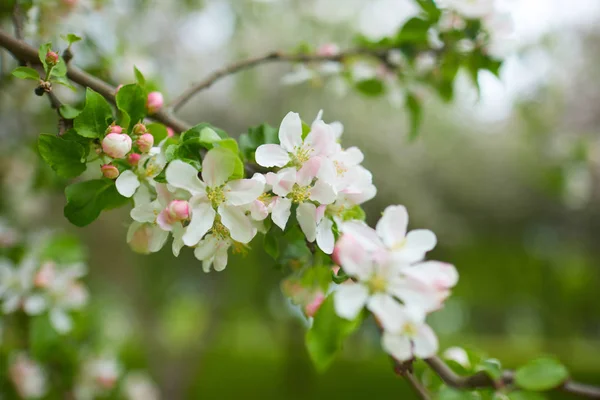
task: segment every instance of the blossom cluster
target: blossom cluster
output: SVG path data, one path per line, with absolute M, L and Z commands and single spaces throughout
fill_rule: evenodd
M 340 227 L 342 234 L 335 247 L 334 259 L 352 279 L 338 286 L 334 294 L 335 311 L 340 317 L 352 320 L 357 317 L 364 307 L 374 314 L 383 332 L 382 345 L 386 352 L 399 361 L 406 361 L 415 357 L 426 358 L 435 354 L 439 346 L 434 332 L 425 322 L 426 315 L 441 308 L 451 289 L 458 282 L 458 273 L 452 265 L 436 261 L 423 261 L 427 252 L 433 249 L 437 242 L 435 234 L 429 230 L 419 229 L 407 232 L 408 216 L 406 208 L 400 205 L 387 207 L 374 230 L 361 221 L 344 222 Z

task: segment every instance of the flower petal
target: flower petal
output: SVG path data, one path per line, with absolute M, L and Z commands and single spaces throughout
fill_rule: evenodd
M 417 334 L 413 339 L 414 349 L 414 353 L 417 357 L 422 358 L 427 358 L 431 357 L 437 353 L 439 345 L 438 340 L 433 330 L 426 324 L 422 324 L 419 328 Z
M 354 166 L 360 164 L 364 160 L 364 156 L 361 150 L 356 147 L 350 147 L 336 155 L 336 158 L 341 162 L 347 167 Z
M 57 332 L 61 333 L 65 333 L 69 332 L 72 328 L 72 321 L 70 317 L 66 313 L 63 309 L 55 308 L 50 311 L 49 315 L 51 324 L 55 328 Z
M 323 218 L 317 227 L 316 238 L 317 243 L 319 247 L 324 253 L 328 254 L 332 254 L 333 252 L 335 241 L 334 235 L 332 230 L 333 222 L 328 218 Z
M 284 197 L 279 197 L 273 200 L 273 207 L 271 212 L 271 216 L 274 223 L 280 228 L 284 230 L 291 213 L 291 209 L 292 201 Z
M 362 221 L 347 221 L 349 222 L 344 222 L 339 225 L 340 231 L 350 235 L 368 251 L 374 251 L 383 249 L 383 244 L 379 238 L 375 230 L 374 230 Z
M 455 267 L 450 264 L 437 261 L 427 261 L 425 262 L 416 264 L 404 269 L 403 273 L 411 278 L 418 280 L 423 283 L 432 287 L 437 290 L 446 290 L 456 285 L 459 277 Z
M 403 206 L 400 205 L 396 206 L 389 206 L 385 209 L 381 218 L 377 223 L 376 228 L 377 233 L 385 245 L 389 248 L 403 244 L 406 234 L 406 230 L 408 223 L 408 214 L 406 208 Z
M 120 174 L 115 183 L 117 191 L 123 196 L 129 198 L 133 196 L 136 191 L 136 189 L 140 186 L 140 182 L 136 174 L 130 170 L 127 170 Z
M 262 221 L 267 218 L 269 211 L 267 207 L 262 201 L 258 200 L 254 200 L 250 205 L 249 209 L 251 214 L 250 214 L 253 219 L 257 221 Z
M 407 319 L 404 311 L 404 307 L 397 301 L 393 299 L 390 295 L 379 293 L 372 296 L 369 300 L 367 307 L 379 320 L 384 330 L 390 332 L 399 332 L 403 327 Z
M 385 352 L 392 356 L 395 359 L 399 361 L 409 361 L 412 357 L 412 345 L 410 340 L 407 336 L 388 332 L 384 332 L 382 338 L 382 346 Z
M 174 256 L 177 257 L 179 256 L 180 252 L 184 245 L 182 238 L 182 237 L 185 232 L 183 226 L 179 223 L 176 224 L 174 224 L 172 232 L 173 237 L 172 246 L 172 251 Z
M 282 167 L 290 162 L 290 157 L 288 152 L 284 148 L 277 144 L 266 144 L 259 146 L 256 150 L 255 155 L 255 159 L 258 164 L 264 167 Z
M 29 315 L 38 315 L 44 311 L 48 305 L 46 300 L 41 294 L 34 295 L 36 294 L 30 296 L 24 301 L 23 308 L 25 312 Z
M 168 238 L 169 232 L 163 230 L 156 226 L 152 226 L 151 228 L 150 240 L 148 246 L 148 250 L 152 253 L 157 252 L 162 249 Z
M 190 204 L 191 208 L 191 223 L 186 227 L 186 231 L 182 238 L 185 245 L 190 246 L 196 245 L 208 230 L 212 227 L 216 213 L 210 204 L 203 202 L 195 204 Z
M 214 148 L 208 151 L 203 160 L 202 165 L 202 178 L 206 185 L 210 187 L 217 187 L 222 185 L 226 182 L 233 172 L 235 165 L 231 158 L 232 153 L 222 148 Z
M 221 217 L 221 221 L 225 227 L 227 227 L 233 240 L 243 243 L 248 243 L 252 240 L 256 233 L 249 219 L 241 209 L 233 206 L 222 204 L 218 210 Z
M 317 156 L 321 155 L 324 156 L 328 156 L 332 155 L 337 147 L 337 144 L 334 131 L 330 126 L 322 121 L 315 121 L 312 126 L 311 129 L 304 142 L 307 146 L 311 147 L 314 151 L 311 155 Z
M 297 209 L 296 215 L 301 229 L 309 242 L 314 242 L 316 238 L 316 206 L 311 203 L 300 203 Z
M 172 186 L 176 188 L 184 189 L 193 194 L 205 193 L 206 186 L 198 177 L 198 171 L 192 166 L 180 160 L 173 160 L 166 169 L 166 181 Z
M 343 234 L 336 243 L 334 252 L 336 260 L 348 275 L 357 277 L 361 280 L 368 279 L 373 269 L 373 267 L 369 255 L 365 250 L 359 241 L 358 241 L 351 235 L 347 234 Z
M 272 181 L 272 191 L 279 196 L 285 197 L 292 190 L 293 186 L 296 182 L 297 176 L 297 172 L 295 168 L 286 168 L 279 171 L 276 175 L 276 180 Z
M 405 248 L 417 249 L 424 252 L 427 252 L 431 250 L 435 247 L 437 243 L 437 239 L 435 234 L 431 231 L 426 229 L 417 229 L 409 232 L 406 236 L 406 241 Z
M 364 285 L 356 283 L 340 284 L 334 293 L 334 307 L 337 315 L 348 320 L 352 320 L 356 318 L 365 305 L 367 301 L 369 293 L 367 288 Z
M 298 113 L 293 112 L 289 112 L 281 122 L 279 130 L 279 138 L 281 146 L 283 149 L 289 152 L 294 152 L 295 148 L 302 145 L 302 122 Z
M 203 239 L 199 242 L 194 251 L 195 256 L 198 260 L 203 261 L 212 258 L 215 254 L 217 250 L 217 245 L 219 241 L 214 235 L 210 234 Z
M 296 183 L 301 186 L 308 186 L 316 176 L 319 171 L 321 164 L 321 157 L 313 157 L 304 163 L 302 167 L 298 171 L 296 177 Z
M 156 221 L 157 215 L 156 210 L 157 212 L 157 203 L 153 202 L 152 203 L 148 203 L 138 206 L 134 207 L 130 212 L 130 217 L 135 221 L 152 223 Z
M 312 188 L 310 194 L 310 199 L 318 202 L 321 204 L 329 204 L 334 203 L 337 197 L 337 194 L 335 190 L 332 186 L 322 180 L 318 180 Z
M 214 260 L 214 269 L 218 272 L 222 271 L 226 268 L 228 259 L 228 255 L 229 243 L 222 242 L 215 255 Z
M 226 200 L 230 205 L 239 206 L 251 203 L 259 197 L 263 192 L 265 184 L 255 179 L 241 179 L 228 182 L 224 189 Z

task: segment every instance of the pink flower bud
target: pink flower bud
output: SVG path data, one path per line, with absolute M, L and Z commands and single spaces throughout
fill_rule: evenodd
M 45 262 L 41 267 L 39 271 L 35 274 L 34 279 L 34 285 L 39 288 L 45 288 L 49 286 L 54 279 L 55 275 L 55 269 L 56 265 L 52 262 Z
M 117 125 L 111 125 L 107 130 L 109 131 L 106 133 L 115 133 L 119 134 L 123 132 L 123 128 L 121 126 Z
M 65 6 L 69 7 L 73 7 L 77 5 L 78 0 L 62 0 L 62 2 Z
M 119 171 L 117 167 L 111 164 L 105 164 L 101 166 L 101 171 L 104 177 L 108 178 L 109 179 L 115 179 L 120 175 Z
M 113 158 L 123 158 L 126 154 L 130 152 L 132 147 L 132 139 L 126 134 L 114 133 L 110 133 L 102 140 L 102 148 L 104 152 L 108 155 Z
M 141 123 L 137 123 L 133 128 L 133 133 L 136 135 L 141 135 L 148 132 L 146 127 L 145 125 Z
M 119 84 L 115 90 L 115 95 L 118 93 L 120 89 L 124 86 L 123 84 Z
M 167 206 L 167 207 L 160 212 L 157 218 L 157 223 L 163 230 L 170 231 L 172 230 L 172 226 L 174 223 L 188 219 L 190 215 L 189 207 L 189 203 L 184 200 L 172 200 Z
M 316 52 L 318 55 L 325 56 L 334 56 L 338 54 L 339 54 L 340 50 L 337 44 L 333 43 L 327 43 L 322 45 L 318 48 Z
M 48 51 L 46 54 L 45 60 L 48 65 L 51 66 L 55 66 L 59 61 L 59 54 L 53 51 Z
M 164 99 L 162 93 L 155 91 L 156 92 L 151 92 L 148 94 L 147 101 L 147 108 L 149 113 L 152 114 L 156 112 L 161 108 L 163 107 L 164 103 Z
M 129 164 L 133 166 L 137 166 L 141 158 L 141 155 L 138 153 L 132 153 L 128 156 L 127 160 Z
M 322 293 L 317 293 L 316 295 L 310 303 L 306 305 L 304 310 L 306 315 L 309 317 L 314 317 L 314 316 L 324 301 L 326 296 Z
M 154 143 L 154 138 L 150 133 L 146 133 L 142 135 L 137 139 L 136 144 L 141 152 L 145 153 L 149 151 L 152 147 Z
M 165 128 L 167 129 L 167 136 L 169 137 L 173 137 L 175 135 L 175 131 L 171 128 L 169 127 Z

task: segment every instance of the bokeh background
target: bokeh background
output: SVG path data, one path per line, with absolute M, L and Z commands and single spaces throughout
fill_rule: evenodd
M 512 33 L 502 39 L 497 50 L 507 58 L 499 78 L 481 74 L 479 96 L 465 73 L 457 79 L 455 102 L 446 104 L 425 90 L 424 124 L 417 140 L 409 143 L 406 110 L 388 97 L 369 99 L 350 91 L 343 94 L 327 80 L 295 86 L 280 85 L 281 77 L 292 70 L 289 64 L 268 65 L 224 79 L 183 107 L 178 115 L 191 123 L 210 122 L 234 136 L 263 121 L 275 126 L 290 109 L 309 121 L 323 108 L 325 121 L 339 120 L 345 125 L 344 144 L 359 146 L 365 153 L 364 165 L 372 171 L 379 195 L 364 206 L 371 224 L 388 204 L 405 204 L 410 212 L 412 228 L 429 228 L 438 234 L 439 244 L 429 257 L 455 263 L 462 278 L 445 308 L 432 316 L 431 323 L 439 334 L 442 349 L 455 345 L 482 350 L 513 368 L 539 354 L 555 354 L 578 380 L 600 383 L 600 207 L 600 68 L 600 3 L 596 0 L 509 0 L 498 3 L 513 19 Z M 190 251 L 175 259 L 168 248 L 152 256 L 134 254 L 125 243 L 128 209 L 109 212 L 85 229 L 70 227 L 62 215 L 64 182 L 58 181 L 38 160 L 33 144 L 39 132 L 55 132 L 57 119 L 45 99 L 34 96 L 31 83 L 11 80 L 12 57 L 0 50 L 0 133 L 2 193 L 0 206 L 3 217 L 32 231 L 42 226 L 58 227 L 81 238 L 88 247 L 92 309 L 101 321 L 107 341 L 128 365 L 147 367 L 166 399 L 192 398 L 223 399 L 244 397 L 270 399 L 371 398 L 388 399 L 415 396 L 391 371 L 389 360 L 380 352 L 376 328 L 368 324 L 346 343 L 345 349 L 328 373 L 316 374 L 304 349 L 305 318 L 283 295 L 279 284 L 286 276 L 264 252 L 258 239 L 249 254 L 233 256 L 225 272 L 205 274 Z M 332 42 L 348 48 L 356 31 L 373 38 L 391 33 L 416 11 L 410 0 L 145 0 L 47 1 L 29 13 L 25 37 L 33 44 L 71 31 L 86 39 L 75 47 L 75 63 L 115 85 L 134 81 L 134 64 L 171 100 L 192 83 L 227 63 L 276 49 L 293 49 L 303 42 L 317 45 Z M 62 102 L 79 103 L 82 92 L 59 91 Z M 9 19 L 3 19 L 2 29 L 12 29 Z

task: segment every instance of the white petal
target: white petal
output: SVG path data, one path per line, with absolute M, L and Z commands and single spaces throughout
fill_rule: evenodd
M 135 193 L 133 196 L 134 203 L 135 207 L 148 204 L 148 203 L 152 202 L 152 197 L 148 186 L 146 185 L 142 185 Z
M 333 222 L 328 218 L 323 218 L 317 227 L 316 238 L 317 243 L 319 247 L 324 253 L 328 254 L 332 254 L 334 247 L 335 238 L 332 230 Z
M 176 188 L 184 189 L 193 194 L 205 193 L 205 189 L 206 185 L 198 178 L 198 171 L 192 166 L 180 160 L 173 160 L 166 169 L 166 181 L 172 186 Z
M 324 156 L 329 156 L 333 154 L 337 147 L 337 144 L 334 131 L 330 126 L 322 121 L 316 121 L 312 126 L 310 131 L 305 140 L 305 144 L 311 147 L 315 152 L 311 155 L 317 156 L 321 155 Z
M 176 223 L 178 224 L 174 224 L 172 232 L 173 238 L 172 247 L 172 251 L 175 257 L 178 257 L 182 248 L 184 245 L 182 238 L 183 235 L 185 231 L 183 227 L 180 223 Z
M 276 175 L 276 180 L 272 184 L 272 191 L 279 196 L 285 197 L 292 190 L 293 186 L 296 182 L 297 172 L 295 168 L 286 168 L 279 171 Z
M 408 214 L 406 208 L 403 206 L 400 205 L 396 206 L 389 206 L 385 209 L 381 218 L 377 223 L 376 228 L 377 233 L 385 245 L 389 248 L 403 244 L 406 234 L 406 230 L 408 222 Z
M 334 161 L 328 158 L 322 158 L 320 167 L 317 176 L 319 180 L 329 184 L 336 187 L 337 177 L 337 173 Z
M 229 244 L 225 243 L 223 243 L 219 248 L 216 253 L 214 259 L 214 267 L 215 271 L 219 272 L 224 270 L 226 268 L 228 259 L 228 252 Z
M 55 308 L 50 311 L 49 315 L 51 324 L 55 328 L 57 332 L 61 333 L 65 333 L 69 332 L 72 328 L 72 321 L 70 317 L 66 313 L 63 309 Z
M 405 247 L 419 250 L 425 252 L 432 250 L 437 244 L 437 240 L 436 236 L 432 231 L 425 229 L 417 229 L 409 232 L 406 236 L 406 242 Z
M 210 187 L 217 187 L 222 185 L 226 182 L 233 172 L 234 164 L 228 157 L 226 162 L 224 162 L 224 149 L 217 148 L 209 151 L 207 153 L 204 157 L 202 164 L 202 177 L 205 184 Z
M 117 191 L 123 196 L 128 198 L 133 196 L 140 184 L 139 180 L 136 174 L 130 170 L 127 170 L 120 174 L 115 183 Z
M 209 234 L 206 238 L 200 241 L 194 250 L 194 254 L 197 259 L 203 261 L 212 258 L 215 254 L 217 250 L 218 239 L 214 236 Z
M 157 194 L 157 199 L 158 203 L 164 207 L 168 205 L 170 201 L 174 199 L 174 197 L 172 193 L 168 190 L 168 186 L 167 184 L 157 183 L 155 186 Z
M 369 293 L 367 288 L 361 284 L 353 283 L 339 285 L 334 293 L 334 307 L 337 315 L 348 320 L 352 320 L 356 318 L 367 302 Z
M 190 204 L 192 212 L 191 215 L 191 223 L 186 227 L 186 231 L 182 238 L 185 245 L 190 246 L 196 245 L 208 230 L 212 227 L 216 212 L 209 203 L 199 203 L 197 204 Z
M 3 313 L 8 314 L 12 313 L 18 309 L 21 303 L 21 297 L 18 295 L 14 294 L 8 295 L 5 293 L 4 297 L 4 301 L 2 305 L 2 309 Z
M 158 204 L 154 202 L 149 203 L 134 207 L 130 212 L 130 216 L 134 221 L 152 223 L 156 221 Z
M 455 286 L 458 281 L 458 273 L 453 265 L 437 261 L 427 261 L 422 263 L 416 264 L 404 269 L 403 273 L 407 276 L 420 281 L 427 285 L 431 286 L 437 290 L 444 290 Z
M 238 206 L 248 204 L 257 199 L 263 192 L 264 188 L 264 184 L 254 179 L 239 179 L 227 183 L 224 189 L 226 200 L 230 205 Z
M 164 231 L 157 226 L 151 226 L 151 231 L 150 238 L 148 246 L 148 251 L 152 253 L 157 252 L 162 249 L 168 238 L 170 232 Z
M 284 148 L 279 145 L 275 144 L 265 144 L 260 146 L 256 150 L 255 155 L 255 159 L 258 164 L 264 167 L 282 167 L 290 162 L 290 157 L 288 152 Z
M 382 338 L 382 346 L 385 352 L 392 356 L 395 359 L 399 361 L 406 361 L 412 359 L 412 345 L 409 338 L 404 335 L 395 334 L 387 332 L 384 332 Z
M 251 217 L 255 220 L 257 221 L 261 221 L 267 218 L 269 212 L 267 207 L 263 202 L 259 200 L 256 200 L 251 203 L 249 208 L 251 213 Z
M 334 255 L 336 260 L 348 275 L 357 277 L 361 280 L 368 279 L 373 269 L 371 260 L 368 254 L 363 247 L 360 242 L 355 239 L 352 235 L 344 234 L 337 242 L 335 246 Z
M 311 203 L 300 203 L 297 209 L 296 215 L 301 229 L 309 242 L 314 242 L 316 238 L 316 206 Z
M 381 293 L 378 293 L 371 297 L 368 302 L 367 307 L 377 318 L 380 322 L 384 330 L 390 332 L 400 332 L 406 321 L 406 316 L 404 308 L 399 302 L 395 300 L 389 295 Z
M 364 160 L 364 156 L 361 150 L 356 147 L 351 147 L 338 154 L 340 155 L 334 156 L 341 162 L 348 167 L 353 166 L 360 164 Z
M 301 186 L 308 186 L 316 176 L 319 171 L 321 165 L 321 161 L 320 157 L 313 157 L 304 163 L 302 167 L 298 171 L 296 177 L 296 182 Z
M 333 187 L 327 183 L 318 179 L 317 181 L 311 190 L 310 199 L 318 202 L 322 204 L 329 204 L 334 203 L 337 197 L 337 194 Z
M 431 328 L 426 324 L 422 324 L 419 328 L 417 334 L 413 339 L 414 351 L 415 355 L 420 358 L 427 358 L 431 357 L 437 353 L 438 349 L 438 340 L 435 334 Z
M 25 312 L 29 315 L 38 315 L 44 311 L 48 305 L 46 299 L 41 295 L 31 295 L 24 301 L 23 308 Z
M 289 152 L 294 152 L 294 149 L 302 145 L 302 123 L 299 114 L 290 111 L 281 122 L 279 130 L 279 138 L 281 147 Z
M 221 221 L 225 227 L 227 227 L 233 240 L 243 243 L 249 243 L 257 232 L 254 230 L 250 220 L 240 208 L 223 204 L 224 205 L 219 206 L 219 214 L 221 217 Z
M 292 201 L 284 197 L 277 197 L 273 202 L 273 207 L 271 213 L 272 219 L 275 224 L 283 230 L 284 230 L 291 213 L 291 209 Z
M 426 284 L 420 281 L 412 279 L 408 279 L 396 278 L 389 283 L 388 288 L 388 292 L 401 300 L 408 307 L 417 310 L 419 309 L 425 312 L 430 312 L 438 309 L 441 305 L 441 300 L 438 295 L 438 291 Z

